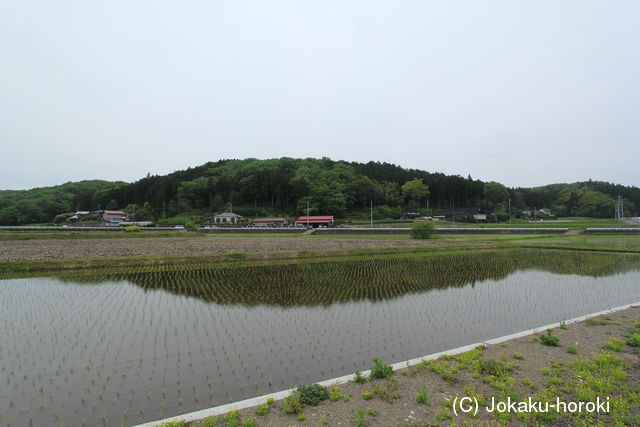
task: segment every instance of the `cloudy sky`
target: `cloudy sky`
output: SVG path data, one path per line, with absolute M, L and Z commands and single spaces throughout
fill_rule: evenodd
M 462 1 L 301 1 L 195 1 L 138 0 L 110 1 L 23 0 L 0 2 L 0 189 L 21 189 L 86 179 L 135 181 L 148 173 L 161 174 L 223 158 L 326 157 L 356 161 L 385 161 L 409 167 L 498 181 L 513 187 L 593 179 L 640 186 L 640 2 L 634 0 Z

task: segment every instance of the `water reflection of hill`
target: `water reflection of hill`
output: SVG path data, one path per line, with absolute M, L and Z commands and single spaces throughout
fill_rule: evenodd
M 220 304 L 265 305 L 283 306 L 324 305 L 365 299 L 378 301 L 429 290 L 459 287 L 485 280 L 499 280 L 519 270 L 533 269 L 559 274 L 571 274 L 595 277 L 601 277 L 633 270 L 640 270 L 640 259 L 639 255 L 538 250 L 525 250 L 484 251 L 472 253 L 379 255 L 355 257 L 328 261 L 298 262 L 276 265 L 246 265 L 226 266 L 185 264 L 180 266 L 146 268 L 141 272 L 123 270 L 106 274 L 88 274 L 61 277 L 62 280 L 83 283 L 96 283 L 108 280 L 126 280 L 145 289 L 166 291 Z

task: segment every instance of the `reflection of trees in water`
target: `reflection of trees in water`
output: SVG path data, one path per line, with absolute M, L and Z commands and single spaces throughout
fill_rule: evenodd
M 632 270 L 640 270 L 640 257 L 636 255 L 540 250 L 519 250 L 487 251 L 471 253 L 374 255 L 353 257 L 328 261 L 300 261 L 277 265 L 193 265 L 188 264 L 152 267 L 123 269 L 107 274 L 60 277 L 66 281 L 95 283 L 107 280 L 126 280 L 145 289 L 160 290 L 222 304 L 294 306 L 303 305 L 322 305 L 366 299 L 378 301 L 429 290 L 463 286 L 485 280 L 499 280 L 518 270 L 531 269 L 560 274 L 572 274 L 595 277 L 601 277 Z

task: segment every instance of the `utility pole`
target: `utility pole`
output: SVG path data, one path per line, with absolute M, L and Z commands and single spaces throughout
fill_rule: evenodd
M 370 220 L 370 227 L 373 228 L 373 203 L 371 199 Z

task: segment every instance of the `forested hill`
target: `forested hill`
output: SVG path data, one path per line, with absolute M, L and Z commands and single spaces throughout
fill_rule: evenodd
M 268 159 L 222 160 L 160 176 L 148 176 L 134 183 L 95 181 L 86 181 L 21 191 L 0 191 L 0 225 L 39 223 L 65 218 L 63 214 L 79 210 L 118 209 L 135 210 L 137 219 L 159 219 L 178 215 L 203 216 L 226 209 L 231 202 L 234 211 L 249 216 L 303 214 L 309 204 L 312 213 L 333 214 L 340 218 L 367 208 L 374 202 L 376 217 L 394 217 L 406 209 L 424 209 L 427 205 L 434 211 L 463 207 L 477 207 L 494 208 L 503 204 L 510 197 L 514 208 L 550 208 L 560 215 L 612 216 L 616 197 L 620 194 L 625 200 L 626 213 L 637 215 L 640 211 L 640 189 L 601 182 L 585 182 L 570 184 L 554 184 L 542 187 L 509 189 L 497 183 L 486 183 L 475 179 L 403 168 L 392 164 L 376 162 L 362 163 L 315 159 Z

